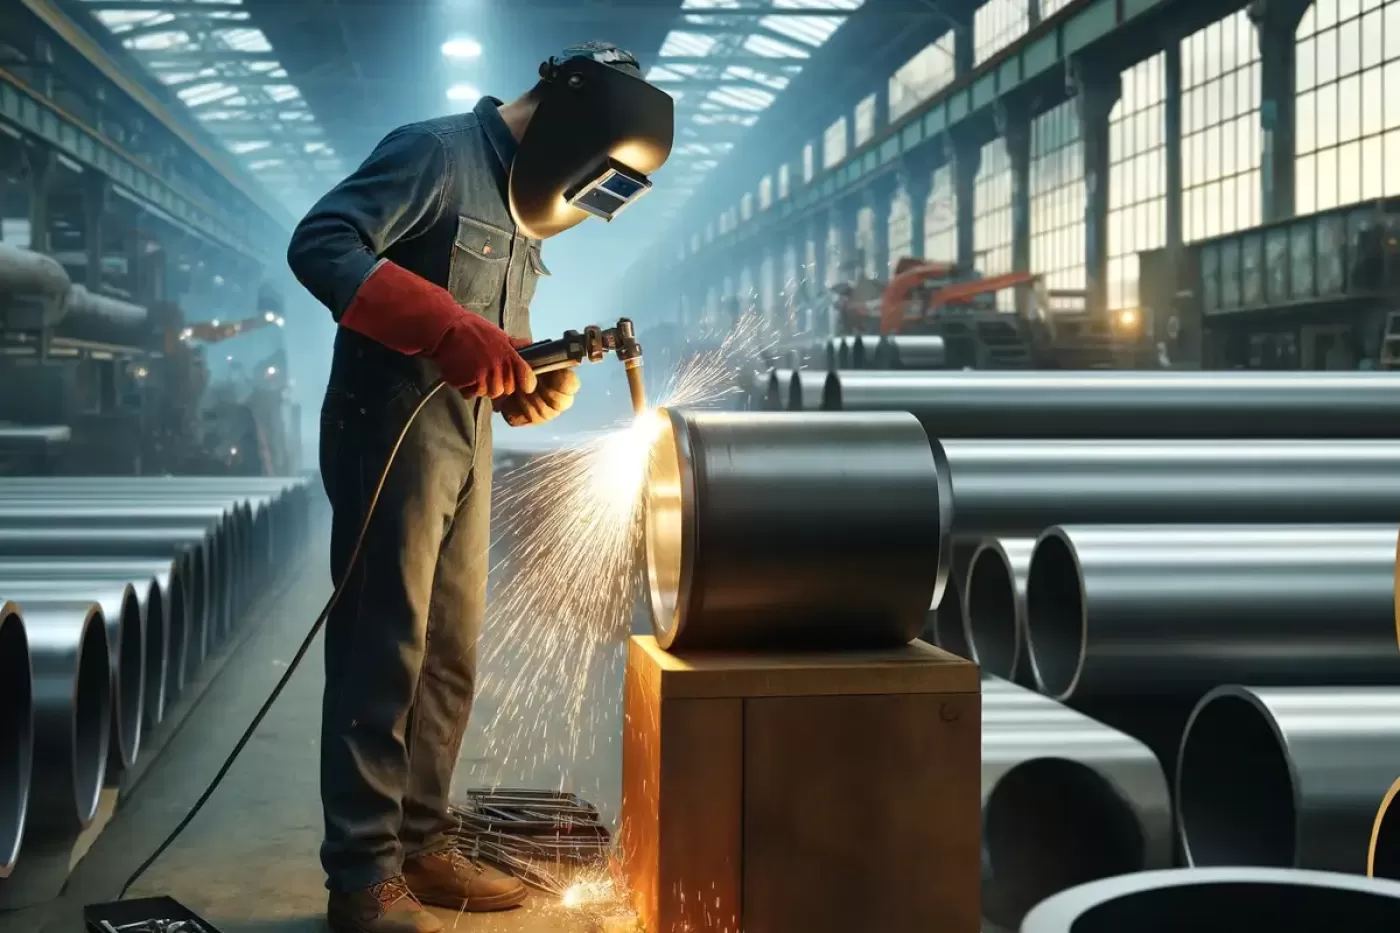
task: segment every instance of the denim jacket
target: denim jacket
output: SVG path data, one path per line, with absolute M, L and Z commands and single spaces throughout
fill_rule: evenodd
M 467 310 L 482 315 L 518 338 L 529 338 L 528 309 L 540 277 L 549 274 L 542 261 L 540 241 L 520 235 L 509 211 L 506 182 L 517 144 L 498 111 L 501 101 L 485 97 L 473 111 L 401 127 L 387 135 L 358 169 L 318 201 L 294 231 L 288 251 L 288 263 L 299 281 L 339 319 L 380 257 L 390 260 L 444 288 Z M 438 376 L 427 360 L 405 357 L 343 327 L 338 331 L 331 376 L 332 386 L 364 382 L 367 369 L 381 370 L 387 389 L 410 382 L 423 389 Z

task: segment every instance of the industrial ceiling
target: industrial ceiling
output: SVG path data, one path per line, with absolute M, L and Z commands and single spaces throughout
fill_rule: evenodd
M 534 77 L 534 65 L 557 49 L 584 39 L 605 39 L 634 50 L 649 68 L 648 77 L 677 98 L 677 141 L 663 190 L 665 215 L 676 212 L 846 19 L 864 0 L 648 0 L 242 0 L 66 0 L 67 9 L 116 37 L 140 65 L 178 95 L 193 116 L 295 213 L 352 166 L 394 125 L 470 105 L 478 90 L 506 97 L 525 89 Z

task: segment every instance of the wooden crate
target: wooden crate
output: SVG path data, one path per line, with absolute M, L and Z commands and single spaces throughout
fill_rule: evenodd
M 648 933 L 978 933 L 980 918 L 980 689 L 976 666 L 921 642 L 894 651 L 800 655 L 714 654 L 681 658 L 661 650 L 652 637 L 633 637 L 626 670 L 622 818 L 618 866 Z

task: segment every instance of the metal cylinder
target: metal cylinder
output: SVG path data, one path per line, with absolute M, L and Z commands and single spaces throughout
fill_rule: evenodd
M 140 599 L 132 583 L 89 577 L 77 577 L 70 579 L 28 579 L 0 576 L 0 592 L 22 607 L 34 601 L 89 600 L 100 605 L 106 626 L 110 658 L 112 693 L 111 739 L 106 773 L 109 781 L 114 781 L 135 763 L 140 753 L 144 722 L 144 702 L 146 691 L 145 663 L 146 657 L 144 621 Z
M 819 409 L 821 393 L 825 380 L 826 373 L 803 370 L 792 372 L 785 399 L 785 411 L 815 411 Z
M 1400 807 L 1395 800 L 1400 793 L 1400 778 L 1396 778 L 1389 787 L 1374 817 L 1367 857 L 1367 876 L 1400 881 Z
M 148 310 L 144 307 L 91 292 L 81 285 L 74 285 L 66 295 L 64 305 L 65 318 L 82 318 L 99 319 L 108 323 L 129 327 L 139 326 L 147 320 Z
M 831 337 L 824 342 L 823 353 L 825 364 L 825 370 L 830 371 L 836 370 L 840 366 L 842 338 L 838 337 Z
M 881 338 L 876 348 L 873 368 L 879 370 L 937 370 L 946 366 L 946 347 L 942 336 L 926 335 L 889 335 Z
M 1182 846 L 1189 864 L 1199 866 L 1251 865 L 1365 873 L 1375 816 L 1400 768 L 1400 687 L 1265 688 L 1226 686 L 1210 691 L 1194 709 L 1181 742 L 1176 778 L 1176 809 Z
M 651 611 L 658 642 L 667 649 L 795 646 L 809 648 L 903 645 L 917 637 L 947 578 L 949 513 L 945 474 L 918 422 L 907 414 L 764 414 L 663 410 L 647 479 L 645 533 Z
M 1363 438 L 1395 437 L 1400 419 L 1400 376 L 1386 372 L 1299 372 L 1291 373 L 1095 370 L 1039 372 L 973 371 L 953 373 L 842 372 L 828 379 L 823 409 L 853 411 L 902 410 L 916 413 L 932 438 L 950 438 Z
M 858 337 L 850 336 L 842 338 L 837 347 L 837 364 L 836 369 L 841 370 L 850 370 L 853 364 L 853 358 L 854 344 Z
M 743 410 L 762 410 L 768 395 L 771 370 L 766 368 L 761 370 L 756 370 L 749 375 L 747 382 L 742 385 L 743 396 L 742 403 Z
M 167 678 L 174 677 L 173 669 L 183 662 L 183 654 L 186 601 L 183 578 L 178 562 L 169 560 L 66 560 L 13 558 L 0 560 L 0 590 L 10 580 L 58 582 L 82 579 L 104 582 L 132 583 L 136 588 L 143 615 L 145 640 L 143 707 L 146 731 L 162 722 L 167 699 L 175 698 L 184 683 L 174 678 L 167 688 Z
M 1061 699 L 1110 694 L 1198 695 L 1225 683 L 1282 686 L 1400 683 L 1400 650 L 1396 641 L 1395 586 L 1397 531 L 1395 526 L 1065 526 L 1048 529 L 1035 546 L 1027 581 L 1027 630 L 1033 673 L 1044 692 Z
M 1031 556 L 1035 543 L 1034 538 L 989 538 L 976 548 L 972 556 L 963 588 L 965 638 L 970 653 L 968 657 L 976 662 L 984 672 L 1027 686 L 1033 683 L 1028 649 L 1026 643 L 1026 586 Z
M 1171 810 L 1168 784 L 1157 759 L 1144 744 L 1043 696 L 995 677 L 982 677 L 983 916 L 992 923 L 1013 930 L 1027 910 L 1047 896 L 1078 884 L 1122 873 L 1166 867 L 1171 861 Z
M 1337 873 L 1249 867 L 1177 869 L 1137 873 L 1082 885 L 1049 898 L 1029 913 L 1019 933 L 1181 933 L 1185 931 L 1248 931 L 1256 933 L 1320 933 L 1325 930 L 1386 931 L 1400 928 L 1400 883 Z
M 957 520 L 954 532 L 961 541 L 989 537 L 1036 536 L 1054 524 L 1131 524 L 1372 523 L 1400 519 L 1400 443 L 1384 441 L 1060 441 L 958 440 L 941 443 L 949 465 Z
M 857 335 L 850 338 L 850 369 L 857 370 L 868 370 L 874 367 L 875 356 L 878 343 L 878 337 Z
M 34 696 L 29 644 L 23 621 L 17 605 L 0 601 L 0 879 L 8 877 L 16 864 L 24 834 L 30 795 L 34 733 Z
M 0 242 L 0 290 L 7 294 L 41 295 L 56 299 L 65 295 L 71 287 L 70 279 L 63 267 L 56 259 L 41 253 Z
M 20 607 L 29 638 L 34 682 L 34 770 L 25 842 L 42 847 L 71 840 L 95 818 L 104 781 L 110 737 L 111 698 L 110 663 L 102 609 L 95 603 L 72 599 L 49 601 L 32 599 Z
M 763 399 L 762 411 L 781 411 L 785 406 L 789 389 L 788 388 L 794 371 L 789 369 L 775 369 L 768 374 L 768 385 Z
M 941 599 L 932 614 L 932 631 L 934 642 L 937 646 L 950 653 L 965 658 L 970 658 L 970 650 L 965 638 L 963 613 L 964 609 L 963 578 L 957 565 L 952 563 Z
M 0 560 L 17 558 L 139 559 L 154 560 L 160 558 L 179 561 L 181 581 L 186 601 L 181 653 L 185 661 L 179 683 L 203 662 L 209 624 L 216 601 L 211 599 L 210 586 L 219 570 L 209 562 L 210 550 L 204 528 L 54 528 L 42 525 L 25 527 L 0 527 Z

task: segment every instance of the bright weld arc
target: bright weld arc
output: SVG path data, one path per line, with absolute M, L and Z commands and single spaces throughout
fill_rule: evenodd
M 663 425 L 658 410 L 667 407 L 713 407 L 738 391 L 739 375 L 776 342 L 759 316 L 744 316 L 716 350 L 693 353 L 671 374 L 655 408 L 636 418 L 498 475 L 495 503 L 497 561 L 480 660 L 481 734 L 473 743 L 479 756 L 495 764 L 485 783 L 568 788 L 586 796 L 601 789 L 580 786 L 577 767 L 598 754 L 600 740 L 610 746 L 618 740 L 602 725 L 620 720 L 621 692 L 616 681 L 641 588 L 642 502 L 651 448 Z M 560 898 L 561 906 L 582 908 L 616 899 L 609 884 L 579 875 L 580 866 L 540 866 L 550 880 L 542 886 Z

